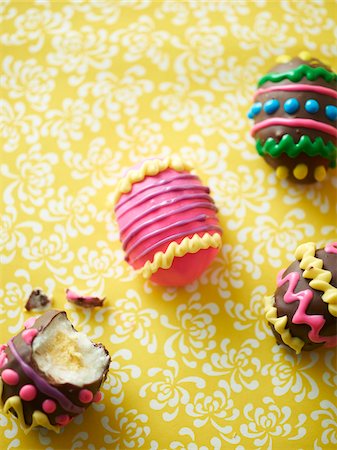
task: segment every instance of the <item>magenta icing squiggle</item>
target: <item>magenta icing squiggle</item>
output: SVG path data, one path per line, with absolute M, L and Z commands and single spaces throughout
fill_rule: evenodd
M 294 119 L 282 118 L 276 118 L 269 118 L 257 123 L 252 127 L 251 134 L 253 136 L 262 129 L 273 126 L 280 126 L 296 128 L 296 127 L 313 129 L 337 137 L 337 129 L 333 126 L 314 120 L 310 119 L 292 118 Z
M 13 341 L 13 338 L 7 343 L 13 355 L 20 365 L 24 373 L 32 380 L 39 390 L 49 397 L 56 399 L 63 408 L 67 411 L 74 414 L 79 414 L 83 412 L 84 408 L 78 406 L 73 403 L 64 395 L 58 390 L 53 387 L 34 370 L 22 359 L 17 351 Z
M 296 84 L 269 86 L 271 87 L 258 89 L 254 95 L 254 101 L 258 95 L 271 92 L 278 91 L 286 91 L 290 92 L 297 91 L 303 91 L 314 92 L 320 94 L 329 96 L 333 98 L 337 98 L 337 91 L 333 89 L 317 85 L 312 85 L 296 83 Z
M 160 187 L 164 185 L 169 184 L 175 181 L 184 180 L 198 180 L 198 177 L 194 175 L 187 173 L 177 173 L 177 175 L 171 177 L 171 178 L 159 180 L 156 184 L 157 187 Z M 132 194 L 128 194 L 128 195 L 121 199 L 115 207 L 115 211 L 119 211 L 117 210 L 126 203 L 132 200 L 139 195 L 149 190 L 153 189 L 153 185 L 150 184 L 141 188 L 141 189 L 136 192 Z
M 319 334 L 325 323 L 325 318 L 321 315 L 310 315 L 306 313 L 308 307 L 313 298 L 313 292 L 309 289 L 304 290 L 296 293 L 294 291 L 299 281 L 301 275 L 297 272 L 291 272 L 282 279 L 285 269 L 279 272 L 277 279 L 277 286 L 280 287 L 288 282 L 289 284 L 286 292 L 284 296 L 284 301 L 287 303 L 299 302 L 298 307 L 291 321 L 296 324 L 307 324 L 311 329 L 308 336 L 312 342 L 319 343 L 324 343 L 324 347 L 334 347 L 337 343 L 337 336 L 320 336 Z
M 328 253 L 330 253 L 337 254 L 337 242 L 332 242 L 334 243 L 330 243 L 325 246 L 324 250 Z

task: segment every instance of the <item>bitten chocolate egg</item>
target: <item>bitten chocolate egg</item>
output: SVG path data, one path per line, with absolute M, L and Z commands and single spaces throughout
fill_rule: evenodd
M 251 132 L 256 140 L 256 149 L 269 165 L 276 169 L 276 175 L 281 179 L 288 178 L 297 183 L 311 183 L 324 180 L 328 168 L 336 167 L 337 141 L 337 75 L 327 66 L 318 60 L 312 58 L 307 52 L 303 52 L 297 57 L 292 59 L 285 56 L 279 58 L 279 63 L 260 79 L 248 117 L 255 121 Z
M 303 350 L 311 350 L 320 347 L 337 347 L 337 242 L 328 244 L 323 248 L 317 249 L 314 243 L 309 242 L 301 245 L 297 248 L 295 254 L 296 260 L 287 269 L 280 272 L 277 278 L 277 288 L 274 295 L 265 298 L 265 309 L 266 317 L 279 344 L 284 344 L 299 353 Z
M 69 321 L 64 311 L 51 310 L 36 319 L 32 317 L 26 321 L 24 330 L 5 344 L 0 346 L 0 408 L 6 412 L 10 412 L 16 416 L 25 432 L 29 431 L 35 427 L 41 426 L 58 432 L 60 428 L 66 425 L 76 416 L 82 413 L 93 402 L 99 401 L 101 397 L 99 390 L 107 375 L 110 362 L 110 356 L 102 344 L 94 344 L 82 333 L 75 330 Z
M 208 187 L 203 186 L 199 178 L 190 172 L 190 167 L 178 157 L 169 157 L 164 159 L 151 159 L 146 161 L 134 168 L 130 169 L 119 183 L 115 200 L 115 212 L 120 232 L 120 237 L 125 253 L 125 260 L 135 269 L 140 270 L 145 278 L 149 278 L 157 284 L 169 286 L 180 286 L 193 282 L 209 265 L 216 255 L 221 245 L 222 231 L 216 214 L 217 210 Z

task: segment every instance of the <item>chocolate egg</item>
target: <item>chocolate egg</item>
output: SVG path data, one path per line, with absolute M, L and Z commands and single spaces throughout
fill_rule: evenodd
M 277 288 L 274 295 L 265 298 L 265 307 L 266 317 L 279 344 L 284 344 L 299 353 L 303 350 L 311 350 L 321 347 L 331 348 L 337 346 L 337 243 L 327 244 L 324 248 L 316 249 L 315 243 L 309 242 L 299 246 L 295 253 L 296 260 L 287 269 L 280 272 L 277 278 Z
M 302 52 L 299 56 L 292 59 L 285 56 L 280 58 L 279 63 L 260 79 L 248 117 L 255 121 L 251 132 L 256 140 L 256 147 L 259 154 L 264 158 L 267 163 L 276 169 L 276 175 L 281 179 L 288 178 L 297 183 L 311 183 L 323 180 L 326 176 L 328 168 L 336 167 L 337 141 L 337 76 L 331 69 L 320 61 L 311 57 L 307 52 Z

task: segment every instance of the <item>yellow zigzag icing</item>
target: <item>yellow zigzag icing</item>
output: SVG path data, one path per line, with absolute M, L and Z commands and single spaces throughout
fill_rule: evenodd
M 265 312 L 265 316 L 268 322 L 272 324 L 284 343 L 294 350 L 298 354 L 300 353 L 304 345 L 304 341 L 296 337 L 293 337 L 290 332 L 286 327 L 287 323 L 287 316 L 277 317 L 277 310 L 274 304 L 275 300 L 274 296 L 266 296 L 264 299 L 265 306 L 264 308 Z
M 21 400 L 19 396 L 13 396 L 8 398 L 3 405 L 2 399 L 3 383 L 0 376 L 0 410 L 2 409 L 6 413 L 12 408 L 15 412 L 21 426 L 26 435 L 35 427 L 41 426 L 54 431 L 55 432 L 60 433 L 60 426 L 54 425 L 51 424 L 46 414 L 42 412 L 37 410 L 33 412 L 32 419 L 32 423 L 30 426 L 25 423 L 23 408 Z
M 328 310 L 333 316 L 337 317 L 337 288 L 330 284 L 332 277 L 332 275 L 330 271 L 323 269 L 323 261 L 320 259 L 315 257 L 316 247 L 315 243 L 310 242 L 301 245 L 296 249 L 295 254 L 296 259 L 300 261 L 300 268 L 304 271 L 302 277 L 313 280 L 309 282 L 309 286 L 313 289 L 323 292 L 322 299 L 324 302 L 328 304 Z
M 183 161 L 180 157 L 176 156 L 171 156 L 161 159 L 153 159 L 145 161 L 138 169 L 134 169 L 127 172 L 125 176 L 118 182 L 114 199 L 114 204 L 116 204 L 122 194 L 129 192 L 132 188 L 133 184 L 141 181 L 147 176 L 154 176 L 163 171 L 169 168 L 173 169 L 179 172 L 186 170 L 190 171 L 192 169 L 190 165 Z
M 176 242 L 171 242 L 165 252 L 158 252 L 156 253 L 152 262 L 147 261 L 140 271 L 144 278 L 148 278 L 160 269 L 169 269 L 171 266 L 175 257 L 181 257 L 189 253 L 197 253 L 200 249 L 217 248 L 221 247 L 222 240 L 220 234 L 216 233 L 212 235 L 205 233 L 202 237 L 195 233 L 192 238 L 186 237 L 179 244 Z

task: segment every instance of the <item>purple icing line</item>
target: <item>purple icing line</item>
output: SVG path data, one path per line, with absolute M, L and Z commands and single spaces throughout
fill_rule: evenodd
M 120 207 L 140 194 L 154 187 L 158 186 L 162 186 L 170 183 L 177 180 L 188 179 L 194 179 L 198 180 L 200 179 L 196 176 L 188 173 L 181 173 L 169 179 L 164 179 L 160 180 L 154 185 L 148 185 L 144 187 L 135 193 L 130 195 L 129 195 L 122 200 L 118 202 L 118 203 L 115 207 L 115 211 L 117 211 Z
M 13 355 L 20 365 L 23 371 L 27 376 L 33 380 L 38 389 L 46 395 L 53 398 L 57 400 L 64 409 L 69 412 L 75 414 L 79 414 L 83 412 L 85 408 L 80 407 L 74 404 L 62 393 L 52 386 L 32 369 L 20 356 L 16 349 L 12 338 L 8 343 L 8 345 Z
M 126 252 L 126 258 L 128 258 L 131 252 L 141 244 L 145 241 L 162 233 L 168 231 L 177 227 L 183 226 L 195 222 L 204 222 L 208 219 L 215 219 L 215 216 L 208 215 L 204 214 L 199 214 L 201 215 L 190 217 L 190 218 L 174 222 L 151 232 L 146 234 L 135 242 Z M 189 233 L 187 229 L 185 232 L 187 236 Z M 125 251 L 126 249 L 125 242 L 123 247 Z M 154 218 L 154 223 L 156 220 Z
M 206 231 L 214 230 L 220 232 L 218 233 L 222 234 L 222 230 L 220 227 L 213 225 L 204 225 L 204 226 L 193 228 L 195 229 L 189 230 L 187 233 L 186 231 L 178 233 L 163 239 L 157 242 L 153 245 L 149 247 L 144 251 L 137 256 L 133 261 L 133 263 L 152 251 L 153 250 L 159 246 L 168 242 L 173 241 L 179 238 L 184 236 L 185 237 L 191 234 L 195 234 L 199 232 Z M 128 260 L 128 258 L 125 259 Z
M 133 204 L 123 212 L 118 215 L 117 214 L 117 219 L 119 219 L 128 212 L 132 209 L 137 207 L 146 202 L 152 199 L 161 195 L 164 195 L 168 193 L 187 190 L 200 191 L 208 193 L 210 192 L 209 188 L 201 185 L 190 185 L 186 184 L 188 185 L 180 185 L 168 186 L 156 192 L 153 192 L 142 198 L 137 202 Z
M 129 233 L 123 240 L 123 248 L 127 248 L 126 247 L 130 239 L 131 239 L 142 230 L 155 223 L 164 219 L 167 219 L 168 214 L 164 213 L 146 221 L 141 224 Z M 206 202 L 196 202 L 191 204 L 183 206 L 184 207 L 177 208 L 170 212 L 170 214 L 178 215 L 178 214 L 194 209 L 202 208 L 203 209 L 208 209 L 212 210 L 216 212 L 217 208 L 214 204 Z M 121 232 L 122 233 L 127 229 L 133 224 L 139 221 L 140 217 L 138 216 L 125 226 Z M 141 216 L 143 217 L 147 215 L 148 211 L 144 211 L 146 212 Z
M 147 210 L 137 216 L 120 229 L 120 233 L 122 236 L 122 233 L 135 223 L 147 215 L 159 209 L 163 208 L 176 202 L 177 198 L 166 200 L 153 206 Z M 190 209 L 191 207 L 195 207 L 203 205 L 212 205 L 217 212 L 217 209 L 211 197 L 207 194 L 187 194 L 179 197 L 179 201 L 186 200 L 196 199 L 207 200 L 207 202 L 197 202 L 193 204 L 186 205 L 186 208 Z

